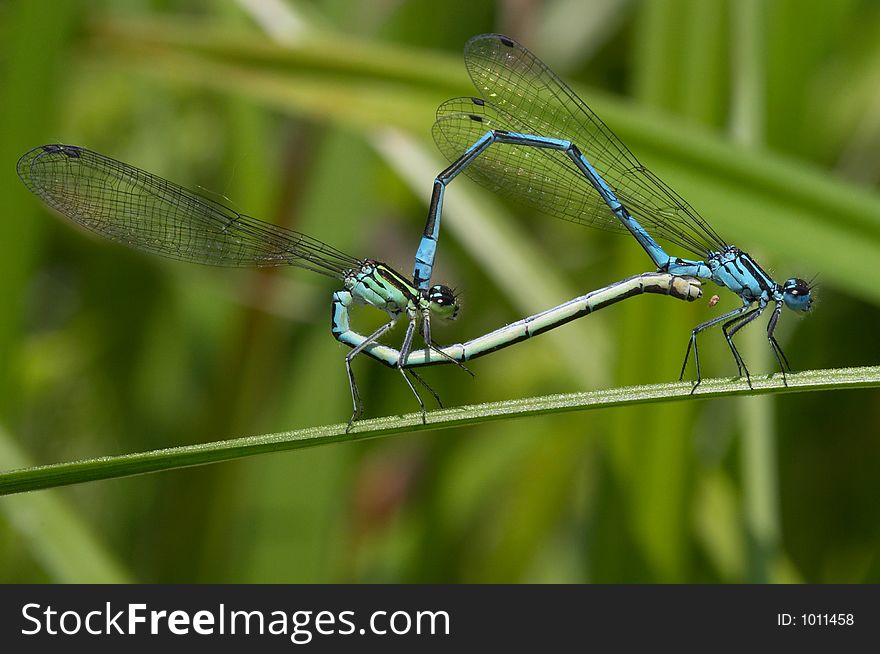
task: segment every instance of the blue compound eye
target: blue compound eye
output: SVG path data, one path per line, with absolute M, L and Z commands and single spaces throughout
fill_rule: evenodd
M 811 289 L 809 285 L 805 280 L 798 278 L 793 278 L 786 281 L 783 287 L 783 299 L 785 303 L 790 309 L 803 312 L 811 311 L 813 298 Z

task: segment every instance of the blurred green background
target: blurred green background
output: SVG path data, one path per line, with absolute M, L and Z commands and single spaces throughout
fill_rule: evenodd
M 497 30 L 521 40 L 576 88 L 640 158 L 698 208 L 726 238 L 755 255 L 778 279 L 819 274 L 819 303 L 813 315 L 800 321 L 787 312 L 777 333 L 795 369 L 874 365 L 880 360 L 880 199 L 874 191 L 880 177 L 880 5 L 871 1 L 558 0 L 317 2 L 184 0 L 77 2 L 19 0 L 0 3 L 0 468 L 5 469 L 340 422 L 351 411 L 340 346 L 329 334 L 330 281 L 307 272 L 210 269 L 152 258 L 83 235 L 49 214 L 19 183 L 14 162 L 28 148 L 51 141 L 83 145 L 230 201 L 243 211 L 311 234 L 357 256 L 380 258 L 408 273 L 423 224 L 433 177 L 444 165 L 429 138 L 435 107 L 449 97 L 473 93 L 459 54 L 470 35 Z M 0 581 L 287 582 L 880 582 L 880 405 L 877 390 L 689 402 L 559 415 L 257 457 L 226 464 L 0 498 Z M 451 185 L 436 278 L 463 291 L 464 316 L 435 333 L 439 341 L 460 341 L 649 267 L 648 259 L 632 240 L 529 214 L 462 179 Z M 424 375 L 450 405 L 676 379 L 690 327 L 737 304 L 728 292 L 717 308 L 646 295 L 474 363 L 475 381 L 452 366 L 430 369 Z M 365 359 L 355 363 L 369 417 L 414 411 L 411 395 L 393 372 Z M 700 341 L 704 375 L 723 376 L 736 372 L 720 333 L 710 332 Z M 754 325 L 739 340 L 754 375 L 774 370 L 762 326 Z M 354 320 L 366 331 L 383 318 L 365 309 Z

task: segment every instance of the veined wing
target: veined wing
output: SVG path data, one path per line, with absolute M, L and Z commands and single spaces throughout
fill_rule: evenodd
M 701 257 L 724 246 L 724 242 L 688 203 L 640 163 L 632 153 L 568 86 L 543 63 L 518 43 L 504 36 L 491 34 L 474 37 L 465 46 L 465 65 L 483 100 L 457 99 L 441 104 L 434 130 L 435 141 L 448 158 L 455 161 L 480 136 L 491 128 L 568 140 L 578 146 L 624 205 L 654 237 L 674 243 Z M 506 144 L 490 146 L 464 170 L 473 178 L 491 189 L 517 198 L 537 208 L 574 222 L 612 231 L 622 231 L 622 226 L 569 158 L 561 151 Z
M 293 265 L 338 278 L 347 270 L 361 266 L 358 260 L 306 235 L 258 220 L 152 174 L 79 146 L 53 144 L 35 148 L 21 157 L 17 166 L 18 174 L 29 189 L 47 204 L 81 226 L 106 238 L 142 251 L 175 259 L 211 265 L 264 267 L 283 265 Z

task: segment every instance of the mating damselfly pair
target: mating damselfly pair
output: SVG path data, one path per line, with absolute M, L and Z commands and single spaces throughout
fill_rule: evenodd
M 53 144 L 34 148 L 19 159 L 18 172 L 27 187 L 51 207 L 88 230 L 139 250 L 185 261 L 224 266 L 297 266 L 340 280 L 343 286 L 332 297 L 332 334 L 350 348 L 345 360 L 354 409 L 348 426 L 361 415 L 363 405 L 350 363 L 361 352 L 399 371 L 418 401 L 425 421 L 425 406 L 412 381 L 418 382 L 439 398 L 413 369 L 429 365 L 464 362 L 518 342 L 632 296 L 653 292 L 691 301 L 701 296 L 701 279 L 710 280 L 736 294 L 743 304 L 692 329 L 680 378 L 693 348 L 698 386 L 701 380 L 697 334 L 719 323 L 741 375 L 751 384 L 749 374 L 732 336 L 773 304 L 766 335 L 784 376 L 790 366 L 773 334 L 784 305 L 800 313 L 812 309 L 810 284 L 795 277 L 779 285 L 747 254 L 723 241 L 698 212 L 645 167 L 571 89 L 527 49 L 505 36 L 489 34 L 472 38 L 465 47 L 465 65 L 481 97 L 456 98 L 440 105 L 433 138 L 452 164 L 435 178 L 428 216 L 411 279 L 376 260 L 355 258 L 304 234 L 263 222 L 145 171 L 78 146 Z M 462 171 L 483 185 L 574 223 L 631 234 L 650 257 L 657 271 L 633 276 L 464 343 L 441 347 L 432 340 L 431 318 L 456 319 L 460 307 L 450 287 L 431 283 L 446 186 Z M 366 304 L 387 312 L 389 321 L 368 336 L 352 330 L 348 311 L 353 304 Z M 400 350 L 381 344 L 380 340 L 404 315 L 408 323 Z M 669 256 L 655 238 L 694 254 L 694 259 Z M 415 346 L 417 330 L 423 344 Z

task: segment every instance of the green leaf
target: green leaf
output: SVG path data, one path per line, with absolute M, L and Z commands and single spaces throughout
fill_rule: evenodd
M 685 401 L 726 396 L 739 396 L 880 387 L 880 366 L 811 371 L 789 375 L 787 386 L 778 375 L 763 379 L 753 378 L 751 390 L 739 380 L 706 379 L 693 394 L 690 382 L 681 382 L 618 388 L 578 393 L 545 396 L 459 407 L 430 412 L 424 425 L 418 413 L 360 421 L 354 424 L 350 432 L 346 432 L 345 423 L 173 448 L 35 467 L 0 473 L 0 495 L 10 494 L 104 479 L 116 478 L 232 460 L 263 453 L 293 450 L 333 443 L 368 440 L 400 433 L 441 429 L 544 414 L 662 402 Z

